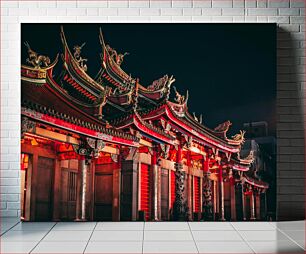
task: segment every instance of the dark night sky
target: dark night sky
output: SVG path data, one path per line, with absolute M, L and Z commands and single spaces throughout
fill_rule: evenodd
M 244 122 L 257 121 L 268 121 L 270 134 L 275 134 L 276 106 L 276 28 L 275 24 L 63 24 L 67 40 L 71 49 L 76 44 L 81 45 L 84 41 L 86 44 L 82 51 L 82 56 L 88 59 L 88 72 L 93 78 L 99 69 L 101 49 L 98 36 L 100 26 L 102 27 L 106 43 L 110 45 L 119 52 L 129 52 L 131 55 L 126 56 L 122 65 L 122 69 L 140 79 L 142 85 L 147 86 L 157 79 L 165 74 L 174 75 L 176 79 L 175 85 L 182 94 L 189 89 L 189 112 L 203 113 L 203 123 L 207 126 L 213 128 L 218 124 L 227 120 L 231 120 L 233 124 L 232 128 L 233 132 L 239 130 Z M 62 51 L 62 46 L 60 38 L 60 24 L 22 24 L 22 42 L 28 41 L 32 49 L 41 54 L 47 55 L 53 60 L 57 53 Z M 22 44 L 22 63 L 27 57 L 26 47 Z

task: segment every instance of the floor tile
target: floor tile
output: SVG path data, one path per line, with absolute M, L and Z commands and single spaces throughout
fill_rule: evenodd
M 143 230 L 144 226 L 144 222 L 98 222 L 97 226 L 96 226 L 95 230 L 126 230 L 130 231 L 137 230 Z
M 305 231 L 303 230 L 292 230 L 288 231 L 282 231 L 285 235 L 289 236 L 292 240 L 296 242 L 302 247 L 305 249 Z
M 275 230 L 275 227 L 268 222 L 231 222 L 231 223 L 236 230 L 262 230 L 260 231 L 267 230 Z
M 2 235 L 1 237 L 1 241 L 14 242 L 37 242 L 41 240 L 47 233 L 48 232 L 36 231 L 11 231 L 11 230 Z
M 304 253 L 304 250 L 297 245 L 291 241 L 265 241 L 261 242 L 261 241 L 254 242 L 250 241 L 251 242 L 248 242 L 253 249 L 254 249 L 255 253 L 285 253 L 289 254 L 300 253 Z
M 88 241 L 92 232 L 93 231 L 53 231 L 53 230 L 49 232 L 43 240 L 44 241 L 52 241 L 57 242 L 68 241 L 76 242 L 80 241 L 80 242 L 84 241 Z M 14 231 L 17 232 L 19 231 Z
M 28 253 L 36 246 L 37 242 L 1 242 L 1 249 L 0 253 L 4 253 L 2 254 L 9 253 Z
M 40 242 L 36 248 L 30 253 L 83 253 L 84 250 L 87 244 L 87 242 Z
M 84 253 L 134 253 L 142 253 L 142 242 L 121 242 L 117 241 L 119 242 L 89 242 L 87 247 Z
M 217 242 L 198 242 L 196 243 L 200 253 L 248 253 L 253 253 L 252 249 L 244 242 L 243 241 L 237 242 L 225 242 L 219 241 Z
M 278 228 L 282 230 L 304 230 L 305 232 L 305 221 L 285 221 L 283 222 L 272 222 L 272 224 L 276 226 Z
M 1 230 L 0 234 L 2 234 L 14 227 L 15 225 L 19 223 L 19 222 L 15 220 L 16 221 L 10 222 L 1 222 L 0 225 L 0 232 Z
M 244 241 L 236 231 L 192 231 L 193 236 L 195 241 Z
M 90 237 L 90 241 L 142 241 L 143 239 L 143 231 L 94 231 L 91 238 Z
M 54 227 L 52 230 L 53 231 L 74 231 L 72 230 L 81 231 L 83 230 L 88 231 L 93 230 L 96 224 L 96 222 L 58 222 Z
M 190 231 L 145 231 L 144 234 L 144 241 L 193 241 L 192 235 Z
M 48 231 L 56 224 L 53 222 L 23 222 L 19 223 L 10 230 L 17 231 L 37 231 L 35 230 L 42 231 Z
M 189 223 L 191 230 L 207 230 L 205 231 L 210 230 L 217 230 L 221 231 L 224 230 L 235 230 L 231 224 L 230 222 L 189 222 Z
M 186 253 L 190 254 L 193 253 L 198 253 L 197 250 L 195 243 L 192 241 L 186 242 L 182 242 L 176 241 L 178 242 L 144 242 L 143 249 L 143 253 Z
M 289 240 L 289 238 L 279 231 L 277 230 L 273 230 L 275 231 L 239 231 L 239 232 L 244 239 L 244 240 L 249 241 L 276 241 Z
M 145 230 L 187 230 L 189 231 L 190 229 L 188 223 L 189 222 L 145 222 Z

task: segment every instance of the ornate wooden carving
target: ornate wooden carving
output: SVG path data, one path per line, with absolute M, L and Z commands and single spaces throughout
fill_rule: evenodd
M 24 44 L 27 48 L 28 49 L 28 53 L 29 57 L 26 60 L 26 62 L 30 64 L 35 68 L 39 69 L 43 67 L 48 67 L 48 66 L 50 63 L 50 58 L 47 56 L 42 55 L 38 55 L 38 53 L 31 49 L 31 48 L 28 42 L 24 42 Z
M 33 132 L 35 131 L 36 123 L 34 121 L 28 120 L 30 119 L 26 117 L 22 117 L 21 126 L 21 135 L 22 135 L 26 132 Z
M 169 156 L 170 146 L 169 144 L 160 144 L 161 150 L 161 154 L 164 159 L 168 159 Z
M 212 194 L 212 190 L 211 188 L 212 186 L 210 178 L 210 172 L 206 172 L 205 174 L 204 172 L 203 185 L 203 220 L 208 221 L 214 220 L 213 219 L 213 211 Z

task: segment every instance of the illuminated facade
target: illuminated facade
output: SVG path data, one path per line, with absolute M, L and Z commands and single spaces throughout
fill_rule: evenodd
M 166 75 L 146 87 L 141 85 L 138 79 L 133 78 L 120 68 L 126 54 L 120 54 L 105 44 L 101 30 L 99 37 L 101 45 L 101 69 L 94 80 L 87 73 L 86 59 L 82 57 L 82 46 L 75 46 L 72 53 L 68 46 L 63 29 L 60 29 L 64 52 L 61 56 L 63 66 L 60 74 L 54 73 L 54 67 L 60 64 L 59 56 L 52 63 L 48 57 L 37 54 L 26 42 L 29 56 L 26 64 L 21 67 L 22 100 L 21 115 L 22 119 L 21 160 L 22 219 L 33 221 L 75 221 L 96 220 L 129 221 L 144 220 L 149 221 L 188 220 L 257 220 L 265 219 L 266 204 L 265 195 L 268 185 L 256 178 L 254 172 L 250 168 L 255 158 L 252 150 L 245 158 L 240 158 L 240 151 L 244 141 L 244 130 L 231 137 L 226 137 L 231 124 L 230 120 L 211 130 L 202 124 L 202 117 L 189 114 L 187 105 L 189 96 L 180 94 L 173 85 L 175 78 Z M 171 88 L 175 93 L 175 98 L 170 98 Z

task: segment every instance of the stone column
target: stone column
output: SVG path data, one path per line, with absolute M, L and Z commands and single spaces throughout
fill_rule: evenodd
M 246 216 L 245 201 L 244 187 L 244 183 L 241 183 L 242 188 L 241 186 L 242 203 L 242 207 L 243 219 L 244 221 L 246 220 Z
M 176 156 L 177 157 L 176 162 L 174 166 L 176 171 L 175 174 L 175 183 L 176 187 L 175 200 L 173 208 L 173 214 L 174 220 L 179 221 L 185 221 L 188 217 L 188 209 L 187 202 L 185 198 L 185 179 L 186 175 L 183 171 L 182 156 L 182 152 L 181 147 L 179 144 L 177 151 L 178 149 Z
M 236 214 L 236 197 L 235 192 L 236 194 L 235 189 L 235 178 L 233 176 L 232 170 L 231 168 L 229 175 L 230 192 L 231 202 L 231 220 L 234 221 L 237 219 Z
M 221 215 L 220 219 L 221 221 L 225 221 L 224 212 L 224 189 L 223 174 L 223 170 L 221 164 L 219 167 L 219 178 L 220 194 L 220 217 Z
M 255 202 L 256 212 L 256 216 L 257 220 L 261 220 L 261 214 L 260 209 L 261 211 L 260 202 L 260 194 L 261 193 L 257 192 L 255 198 L 256 196 Z
M 205 221 L 212 221 L 213 219 L 213 213 L 212 194 L 212 184 L 210 178 L 211 173 L 209 169 L 209 158 L 205 159 L 207 160 L 203 160 L 203 205 L 202 203 L 203 211 L 203 218 L 201 218 Z
M 158 197 L 159 191 L 158 191 L 159 173 L 159 169 L 157 163 L 157 153 L 154 147 L 153 150 L 151 157 L 151 165 L 153 176 L 153 200 L 152 204 L 153 216 L 153 220 L 158 221 L 159 219 L 159 206 L 158 208 L 159 202 Z
M 87 172 L 88 166 L 90 162 L 88 159 L 86 159 L 84 155 L 81 155 L 79 160 L 79 164 L 80 184 L 80 194 L 79 205 L 77 205 L 76 217 L 76 221 L 86 221 L 86 200 L 87 180 Z
M 254 190 L 252 190 L 250 204 L 251 202 L 251 208 L 250 206 L 251 210 L 251 215 L 250 220 L 256 220 L 255 207 L 255 195 Z

